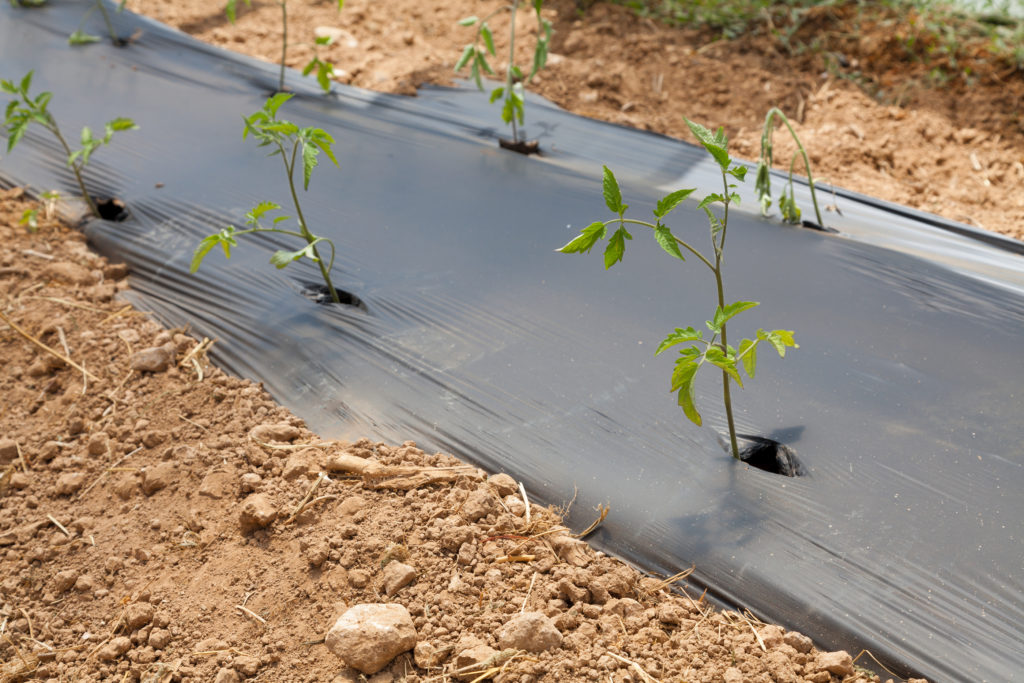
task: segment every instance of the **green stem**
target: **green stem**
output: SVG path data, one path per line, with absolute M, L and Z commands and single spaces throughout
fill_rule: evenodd
M 677 243 L 689 251 L 703 262 L 713 273 L 716 267 L 702 254 L 690 245 L 677 237 L 673 236 Z M 648 222 L 635 219 L 626 219 L 622 217 L 603 222 L 605 226 L 615 223 L 627 223 L 644 226 L 655 230 L 657 226 Z
M 83 197 L 91 213 L 97 218 L 102 218 L 97 207 L 86 188 L 80 169 L 78 162 L 69 164 L 75 176 Z M 55 121 L 50 116 L 50 124 L 47 126 L 54 134 L 65 151 L 67 158 L 70 159 L 72 151 L 60 131 Z
M 282 52 L 280 68 L 279 87 L 278 92 L 285 92 L 285 69 L 287 45 L 287 13 L 286 2 L 282 0 L 281 4 L 282 14 Z
M 507 102 L 513 98 L 513 76 L 514 56 L 515 34 L 515 23 L 518 6 L 518 2 L 509 5 L 510 16 L 509 43 L 510 41 L 509 54 L 509 62 L 507 67 L 505 97 Z M 513 133 L 513 142 L 518 143 L 519 139 L 516 121 L 515 109 L 513 106 L 512 113 L 511 122 Z
M 117 44 L 119 40 L 112 23 L 112 21 L 103 3 L 103 0 L 96 0 L 96 6 L 98 6 L 103 16 L 108 32 L 113 43 Z
M 779 108 L 774 108 L 768 112 L 768 119 L 775 115 L 779 116 L 791 134 L 797 146 L 805 164 L 813 204 L 818 225 L 824 228 L 825 224 L 822 217 L 817 200 L 814 180 L 808 156 L 802 143 L 785 114 Z
M 721 267 L 728 221 L 729 205 L 729 192 L 728 181 L 723 170 L 722 175 L 724 190 L 724 203 L 725 207 L 722 222 L 722 229 L 718 244 L 715 249 L 716 253 L 715 267 L 713 269 L 716 278 L 718 302 L 719 309 L 725 310 L 724 288 Z M 722 368 L 723 392 L 723 399 L 727 420 L 732 454 L 735 459 L 740 460 L 731 401 L 730 377 L 726 371 Z M 727 332 L 727 323 L 723 323 L 721 329 L 721 344 L 723 351 L 727 351 L 728 347 Z
M 293 147 L 290 162 L 288 161 L 283 147 L 278 143 L 286 170 L 290 190 L 296 210 L 299 226 L 303 237 L 310 245 L 316 239 L 308 229 L 299 201 L 293 177 L 300 142 L 296 141 Z M 318 266 L 329 291 L 333 303 L 341 303 L 340 298 L 331 281 L 329 271 L 320 256 L 317 248 L 314 244 L 312 248 Z

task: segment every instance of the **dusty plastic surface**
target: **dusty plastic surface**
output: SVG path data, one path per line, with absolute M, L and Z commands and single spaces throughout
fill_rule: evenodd
M 735 335 L 764 326 L 794 328 L 801 346 L 783 361 L 764 353 L 756 379 L 737 395 L 739 432 L 772 436 L 796 449 L 809 475 L 791 480 L 737 465 L 718 447 L 713 430 L 689 425 L 667 390 L 672 358 L 652 356 L 665 331 L 709 319 L 713 283 L 700 264 L 673 262 L 639 229 L 623 264 L 605 273 L 598 255 L 568 256 L 553 252 L 590 221 L 608 217 L 600 195 L 600 163 L 613 167 L 636 214 L 644 215 L 664 190 L 719 182 L 700 150 L 670 139 L 578 118 L 536 101 L 527 108 L 528 131 L 540 139 L 545 156 L 528 158 L 497 149 L 498 111 L 476 92 L 432 89 L 412 100 L 341 88 L 326 98 L 293 73 L 297 96 L 280 111 L 283 117 L 329 130 L 343 167 L 320 167 L 302 200 L 310 225 L 339 244 L 335 284 L 361 298 L 367 308 L 317 306 L 300 293 L 317 275 L 310 265 L 278 272 L 266 262 L 276 245 L 246 237 L 230 262 L 213 253 L 195 277 L 186 272 L 198 239 L 243 215 L 259 199 L 288 203 L 279 164 L 241 136 L 241 116 L 257 110 L 276 81 L 276 67 L 213 49 L 154 23 L 125 14 L 116 19 L 123 35 L 142 27 L 142 37 L 130 47 L 65 45 L 80 16 L 80 4 L 18 10 L 0 7 L 0 76 L 10 79 L 36 69 L 36 90 L 54 90 L 52 108 L 66 132 L 129 115 L 142 127 L 96 153 L 88 174 L 95 191 L 124 198 L 133 217 L 126 223 L 89 222 L 87 231 L 100 250 L 131 262 L 136 302 L 166 321 L 218 339 L 215 360 L 239 375 L 256 379 L 326 436 L 418 440 L 425 448 L 452 451 L 483 466 L 512 473 L 536 499 L 560 504 L 579 492 L 569 521 L 581 529 L 598 503 L 611 504 L 611 514 L 594 542 L 650 570 L 672 573 L 695 563 L 694 579 L 728 602 L 812 635 L 825 648 L 868 649 L 893 669 L 939 681 L 1019 681 L 1024 669 L 1024 542 L 1024 419 L 1024 262 L 1017 242 L 972 239 L 973 230 L 885 204 L 841 195 L 842 217 L 828 217 L 839 236 L 798 229 L 738 211 L 730 225 L 726 296 L 761 300 L 763 306 L 735 320 Z M 0 174 L 11 181 L 74 194 L 73 182 L 51 141 L 37 129 L 0 162 Z M 707 226 L 691 202 L 671 215 L 673 227 L 704 245 Z M 722 427 L 717 378 L 710 372 L 698 386 L 706 424 Z

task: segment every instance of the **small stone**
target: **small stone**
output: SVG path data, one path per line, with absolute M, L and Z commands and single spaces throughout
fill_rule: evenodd
M 74 584 L 74 588 L 77 592 L 84 593 L 90 593 L 94 588 L 94 584 L 93 580 L 89 575 L 85 574 L 78 577 Z
M 79 576 L 78 572 L 69 569 L 57 573 L 54 578 L 55 580 L 55 587 L 58 592 L 63 592 L 68 590 L 73 586 L 74 586 Z
M 172 634 L 168 629 L 157 628 L 152 630 L 148 639 L 148 644 L 156 650 L 163 650 L 169 645 L 172 639 Z
M 134 631 L 151 622 L 155 610 L 151 604 L 143 602 L 129 604 L 125 611 L 125 620 L 129 630 Z
M 60 495 L 70 495 L 78 491 L 85 484 L 86 478 L 85 473 L 78 472 L 62 474 L 56 482 L 56 492 Z
M 471 565 L 476 555 L 476 545 L 471 542 L 465 542 L 460 547 L 457 556 L 457 563 L 461 565 Z
M 517 649 L 537 653 L 562 646 L 562 635 L 547 616 L 539 612 L 527 612 L 515 616 L 507 622 L 498 630 L 497 639 L 499 646 L 503 649 Z
M 94 284 L 95 279 L 90 270 L 86 267 L 75 263 L 64 261 L 58 261 L 47 265 L 43 271 L 45 276 L 53 279 L 78 285 L 87 285 Z
M 590 597 L 589 592 L 586 588 L 578 587 L 567 578 L 563 578 L 558 582 L 557 587 L 559 594 L 563 596 L 570 602 L 574 604 L 586 603 Z
M 801 653 L 807 653 L 813 648 L 813 643 L 810 638 L 796 631 L 790 631 L 785 634 L 783 638 L 783 642 Z
M 496 650 L 482 643 L 462 650 L 456 655 L 453 661 L 453 666 L 454 670 L 467 669 L 471 671 L 497 654 Z M 472 680 L 480 676 L 479 672 L 474 673 L 468 673 L 456 677 L 460 680 Z
M 109 447 L 109 436 L 104 432 L 98 432 L 91 435 L 87 443 L 87 452 L 89 455 L 96 456 L 101 455 L 107 452 Z
M 255 657 L 247 655 L 236 655 L 232 662 L 232 667 L 239 673 L 247 677 L 253 677 L 258 673 L 260 666 L 259 660 Z
M 242 493 L 251 493 L 256 491 L 262 481 L 261 476 L 255 473 L 250 472 L 242 475 L 240 479 L 240 489 Z
M 330 546 L 325 542 L 320 542 L 313 545 L 306 549 L 305 554 L 307 560 L 311 566 L 320 567 L 326 562 L 330 555 Z
M 163 345 L 144 349 L 134 353 L 130 359 L 130 368 L 136 371 L 156 373 L 165 371 L 174 363 L 176 348 L 171 342 Z
M 770 649 L 777 647 L 783 642 L 784 631 L 780 626 L 774 625 L 768 625 L 760 630 L 759 634 L 766 647 Z
M 221 470 L 215 470 L 206 474 L 199 486 L 198 495 L 216 500 L 226 497 L 234 491 L 234 476 L 232 472 Z
M 164 462 L 151 467 L 147 467 L 143 473 L 142 490 L 148 497 L 165 488 L 176 480 L 177 471 L 174 464 L 170 462 Z
M 495 489 L 499 496 L 503 498 L 510 495 L 513 495 L 518 492 L 518 485 L 515 479 L 509 475 L 504 473 L 499 473 L 488 478 L 487 482 Z
M 292 441 L 300 436 L 300 430 L 292 425 L 287 423 L 281 423 L 277 424 L 264 424 L 256 426 L 250 431 L 249 435 L 253 440 L 261 443 L 276 442 L 288 442 Z
M 735 667 L 728 667 L 724 673 L 722 679 L 723 683 L 741 683 L 745 680 L 742 671 Z
M 4 439 L 0 439 L 0 466 L 6 466 L 18 458 L 18 447 L 16 443 L 13 439 L 6 438 Z
M 318 474 L 319 466 L 317 462 L 318 451 L 311 448 L 299 451 L 291 455 L 286 462 L 281 475 L 284 479 L 290 481 L 302 477 L 307 477 Z
M 430 643 L 425 641 L 421 641 L 416 644 L 413 651 L 414 660 L 417 666 L 424 669 L 428 669 L 438 667 L 445 659 L 449 649 L 443 649 L 439 650 Z
M 392 596 L 400 590 L 414 581 L 417 575 L 417 571 L 412 566 L 399 562 L 389 562 L 385 567 L 383 572 L 384 582 L 384 591 L 387 596 Z
M 355 569 L 348 573 L 348 581 L 352 587 L 361 589 L 368 585 L 370 579 L 370 575 L 367 571 L 359 569 Z
M 223 667 L 218 670 L 218 671 L 214 679 L 214 683 L 241 683 L 241 677 L 235 670 Z
M 253 530 L 269 526 L 277 518 L 277 510 L 263 494 L 254 494 L 247 497 L 242 504 L 239 519 L 242 532 L 246 533 Z
M 348 609 L 333 625 L 326 636 L 325 643 L 328 649 L 348 665 L 367 675 L 374 674 L 383 669 L 397 655 L 413 648 L 416 643 L 416 632 L 410 614 L 404 606 L 395 604 L 362 604 Z
M 854 674 L 854 669 L 851 655 L 845 651 L 837 651 L 833 652 L 820 652 L 815 659 L 810 665 L 810 669 L 814 671 L 826 671 L 832 674 L 842 677 L 848 676 Z
M 120 636 L 114 638 L 97 652 L 96 656 L 99 661 L 112 661 L 122 656 L 131 649 L 131 642 L 129 638 L 124 636 Z
M 492 493 L 486 489 L 481 488 L 471 492 L 461 510 L 462 516 L 472 523 L 490 514 L 500 511 L 500 505 L 498 501 Z

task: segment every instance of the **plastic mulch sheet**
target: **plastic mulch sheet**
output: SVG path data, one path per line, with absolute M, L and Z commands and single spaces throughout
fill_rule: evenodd
M 693 579 L 721 600 L 811 635 L 825 648 L 868 649 L 891 669 L 940 681 L 1012 681 L 1024 676 L 1024 465 L 1024 264 L 1020 244 L 854 194 L 840 192 L 827 219 L 838 235 L 796 228 L 743 211 L 732 214 L 727 251 L 726 298 L 761 300 L 761 306 L 733 321 L 736 336 L 765 326 L 794 329 L 800 346 L 783 360 L 763 353 L 756 378 L 737 394 L 739 432 L 773 437 L 797 450 L 808 476 L 788 479 L 737 464 L 719 447 L 715 430 L 688 423 L 667 390 L 672 358 L 652 355 L 658 341 L 674 326 L 700 325 L 713 314 L 713 279 L 699 263 L 670 260 L 639 227 L 622 264 L 606 273 L 598 255 L 568 256 L 554 252 L 591 221 L 608 217 L 600 192 L 600 165 L 610 165 L 639 218 L 668 190 L 698 185 L 708 192 L 720 183 L 703 152 L 679 141 L 572 116 L 536 99 L 527 104 L 527 130 L 540 140 L 545 155 L 529 158 L 497 149 L 498 111 L 474 90 L 429 89 L 414 99 L 339 87 L 327 97 L 293 73 L 295 96 L 279 113 L 284 118 L 324 128 L 336 138 L 341 170 L 322 163 L 302 201 L 311 228 L 334 239 L 340 251 L 334 281 L 365 306 L 318 306 L 301 291 L 318 276 L 308 263 L 277 271 L 266 261 L 284 243 L 245 236 L 230 261 L 212 253 L 196 276 L 187 272 L 198 239 L 242 217 L 260 199 L 289 204 L 280 164 L 243 137 L 241 117 L 259 109 L 276 80 L 276 67 L 199 44 L 186 36 L 128 13 L 116 17 L 120 33 L 143 32 L 135 44 L 67 47 L 66 37 L 81 19 L 82 4 L 54 2 L 35 10 L 0 5 L 0 77 L 14 79 L 35 68 L 35 91 L 53 90 L 52 109 L 67 134 L 124 115 L 141 125 L 96 153 L 88 170 L 93 191 L 125 199 L 132 217 L 122 224 L 91 220 L 84 228 L 102 253 L 131 263 L 134 301 L 170 325 L 189 323 L 197 333 L 218 338 L 215 360 L 232 372 L 256 379 L 324 436 L 412 440 L 520 478 L 534 498 L 561 504 L 577 495 L 568 523 L 583 528 L 599 502 L 612 508 L 594 543 L 651 571 L 672 573 L 695 564 Z M 73 179 L 45 131 L 36 127 L 0 165 L 5 180 L 75 194 Z M 670 216 L 674 230 L 706 245 L 707 222 L 691 201 Z M 709 371 L 697 384 L 706 424 L 722 430 L 718 377 Z

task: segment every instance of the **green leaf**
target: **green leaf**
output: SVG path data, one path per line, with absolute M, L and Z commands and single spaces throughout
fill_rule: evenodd
M 264 215 L 270 211 L 280 209 L 280 205 L 270 201 L 261 201 L 246 214 L 246 224 L 255 226 Z
M 313 170 L 318 164 L 317 156 L 319 151 L 317 147 L 311 144 L 302 144 L 303 174 L 304 181 L 303 186 L 304 190 L 308 190 L 308 186 L 310 181 Z
M 39 94 L 36 98 L 33 104 L 36 109 L 41 112 L 45 112 L 52 97 L 52 93 L 47 91 Z
M 607 207 L 613 212 L 621 216 L 628 207 L 622 203 L 622 198 L 620 189 L 616 179 L 613 173 L 607 166 L 603 166 L 603 194 Z
M 190 267 L 190 273 L 195 273 L 208 253 L 219 244 L 223 247 L 226 258 L 230 258 L 230 246 L 238 246 L 234 236 L 235 229 L 233 225 L 215 234 L 208 236 L 201 241 L 194 251 L 193 257 Z
M 314 243 L 310 243 L 301 249 L 291 252 L 283 250 L 278 250 L 271 256 L 270 261 L 276 268 L 281 269 L 298 260 L 305 256 L 313 260 L 317 260 L 313 251 Z
M 326 35 L 324 36 L 316 36 L 314 41 L 316 45 L 320 46 L 324 46 L 332 44 L 333 40 L 333 36 Z
M 687 328 L 677 328 L 666 336 L 659 345 L 654 355 L 658 355 L 669 348 L 679 344 L 694 341 L 703 341 L 703 333 L 694 329 L 692 326 Z
M 310 129 L 310 137 L 313 144 L 317 146 L 320 150 L 324 152 L 336 167 L 340 166 L 338 161 L 333 152 L 331 146 L 334 142 L 333 137 L 321 129 Z
M 702 418 L 696 408 L 694 398 L 694 378 L 701 365 L 693 359 L 684 354 L 677 361 L 671 377 L 672 391 L 678 391 L 678 403 L 689 420 L 698 426 L 702 425 Z
M 464 47 L 461 57 L 457 61 L 454 70 L 457 74 L 466 65 L 473 56 L 475 52 L 475 45 L 469 44 Z
M 731 161 L 727 151 L 727 140 L 724 135 L 724 131 L 721 127 L 716 134 L 712 134 L 710 130 L 698 123 L 689 120 L 684 118 L 691 131 L 698 140 L 712 156 L 724 172 L 728 169 Z
M 97 42 L 101 40 L 100 36 L 84 33 L 80 28 L 69 35 L 68 41 L 70 45 L 83 45 Z
M 277 93 L 268 98 L 261 111 L 256 114 L 264 114 L 269 118 L 275 118 L 277 110 L 285 103 L 293 97 L 293 94 L 285 93 Z
M 481 70 L 486 73 L 490 75 L 494 75 L 495 73 L 489 64 L 486 57 L 485 52 L 477 51 L 475 60 Z
M 743 386 L 742 380 L 736 368 L 736 361 L 735 356 L 723 351 L 719 346 L 712 346 L 707 349 L 705 356 L 708 362 L 718 367 L 724 371 L 742 388 Z
M 728 173 L 742 182 L 745 181 L 745 176 L 748 170 L 747 166 L 736 165 L 729 168 Z
M 462 19 L 458 21 L 458 25 L 465 26 L 471 26 L 477 23 L 479 20 L 477 16 L 470 16 Z
M 236 16 L 237 0 L 228 0 L 225 9 L 225 13 L 231 23 L 234 24 L 236 20 Z M 244 0 L 246 5 L 247 6 L 251 7 L 250 0 Z
M 704 209 L 714 203 L 719 202 L 724 203 L 725 199 L 724 196 L 718 193 L 710 193 L 701 199 L 697 207 L 699 209 Z
M 36 232 L 38 229 L 38 213 L 39 209 L 26 209 L 23 213 L 21 218 L 19 221 L 19 225 L 27 225 L 31 232 Z
M 721 320 L 723 324 L 740 313 L 758 306 L 760 302 L 744 301 L 738 301 L 727 305 L 724 309 L 718 308 L 715 315 L 717 322 L 720 312 L 722 316 Z
M 595 243 L 604 238 L 606 231 L 606 227 L 604 223 L 600 222 L 594 222 L 582 230 L 578 236 L 562 247 L 555 251 L 563 253 L 589 253 Z
M 655 239 L 664 251 L 682 261 L 686 261 L 675 238 L 668 227 L 658 223 L 654 230 Z
M 762 330 L 758 330 L 758 338 L 768 340 L 776 350 L 780 357 L 785 357 L 786 347 L 799 348 L 794 339 L 794 332 L 789 330 L 775 330 L 766 333 Z
M 756 369 L 757 355 L 757 342 L 747 339 L 743 339 L 740 344 L 738 357 L 739 357 L 747 374 L 750 378 L 754 378 Z
M 496 53 L 491 30 L 486 22 L 482 23 L 479 31 L 481 36 L 488 51 L 491 55 L 495 55 Z
M 616 263 L 621 261 L 623 257 L 625 248 L 625 240 L 633 238 L 624 227 L 619 227 L 609 240 L 609 243 L 604 253 L 604 260 L 605 268 L 608 269 Z
M 132 119 L 122 117 L 118 117 L 108 122 L 107 125 L 112 131 L 121 131 L 138 129 L 138 127 Z
M 21 93 L 27 96 L 31 83 L 34 74 L 34 70 L 30 70 L 22 79 L 20 83 L 19 88 Z
M 673 192 L 667 195 L 658 201 L 656 208 L 652 211 L 657 218 L 663 218 L 674 209 L 694 192 L 695 189 L 681 189 Z
M 493 103 L 498 99 L 503 96 L 505 90 L 504 87 L 498 87 L 493 90 L 491 94 L 489 99 L 489 103 Z
M 303 76 L 308 76 L 312 71 L 318 65 L 319 61 L 318 57 L 314 57 L 313 59 L 306 64 L 303 68 L 301 72 Z
M 317 71 L 317 81 L 322 90 L 326 93 L 330 91 L 331 85 L 331 78 L 334 74 L 334 69 L 332 64 L 326 62 L 320 61 L 318 70 Z

